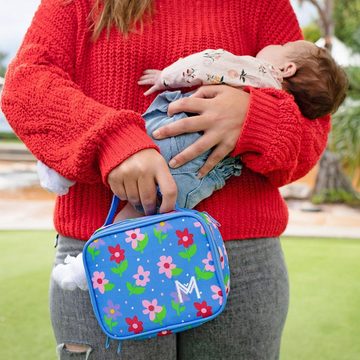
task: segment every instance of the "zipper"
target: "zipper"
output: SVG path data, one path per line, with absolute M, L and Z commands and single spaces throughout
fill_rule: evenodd
M 221 267 L 220 255 L 217 241 L 213 230 L 209 224 L 199 215 L 197 211 L 190 209 L 186 209 L 190 211 L 196 219 L 201 223 L 203 227 L 207 228 L 208 230 L 207 234 L 211 243 L 212 247 L 216 256 L 216 261 L 218 273 L 220 272 L 221 284 L 225 286 L 223 273 Z M 158 222 L 164 219 L 171 219 L 184 216 L 190 216 L 182 211 L 178 211 L 173 213 L 166 213 L 162 215 L 155 215 L 150 218 L 140 220 L 136 222 L 136 227 L 139 227 L 143 225 L 149 225 L 153 223 Z M 106 229 L 115 224 L 110 224 L 104 227 L 97 230 L 89 240 L 89 241 L 100 237 L 110 235 L 116 232 L 120 231 L 128 226 L 133 221 L 127 221 L 126 223 L 122 222 L 118 225 L 111 228 L 113 229 Z M 202 212 L 209 216 L 215 223 L 220 225 L 217 221 L 210 216 L 207 212 Z

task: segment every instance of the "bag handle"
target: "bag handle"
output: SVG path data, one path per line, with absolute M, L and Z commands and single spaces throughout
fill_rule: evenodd
M 117 209 L 119 205 L 121 200 L 120 199 L 117 195 L 114 194 L 112 200 L 111 205 L 104 224 L 103 226 L 106 226 L 112 223 Z M 177 203 L 175 203 L 175 210 L 178 211 L 184 211 L 184 209 L 179 207 Z M 161 197 L 162 195 L 160 189 L 157 186 L 157 192 Z
M 112 223 L 114 219 L 115 213 L 117 209 L 120 202 L 120 199 L 114 193 L 112 200 L 110 208 L 106 218 L 105 222 L 103 226 L 106 226 Z

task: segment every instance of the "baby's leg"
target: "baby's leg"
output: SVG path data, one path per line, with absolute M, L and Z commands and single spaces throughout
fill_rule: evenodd
M 121 220 L 125 220 L 131 218 L 135 218 L 144 216 L 145 215 L 135 210 L 135 208 L 128 202 L 125 206 L 116 216 L 114 220 L 114 222 L 117 222 Z

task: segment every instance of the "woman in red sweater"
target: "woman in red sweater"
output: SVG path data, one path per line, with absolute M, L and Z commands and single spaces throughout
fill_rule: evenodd
M 148 215 L 155 209 L 155 186 L 159 185 L 163 195 L 160 212 L 173 210 L 176 197 L 176 187 L 164 160 L 146 132 L 141 115 L 156 95 L 143 97 L 143 88 L 136 84 L 144 69 L 165 67 L 180 57 L 209 48 L 223 48 L 237 55 L 254 55 L 267 44 L 281 44 L 301 38 L 301 33 L 289 0 L 219 0 L 190 2 L 186 0 L 43 0 L 18 52 L 8 69 L 2 100 L 2 108 L 14 130 L 38 159 L 64 176 L 76 182 L 67 195 L 57 198 L 54 218 L 55 228 L 60 235 L 55 263 L 61 263 L 67 254 L 75 256 L 81 251 L 84 242 L 105 219 L 113 192 L 135 205 L 141 203 Z M 174 158 L 178 166 L 210 148 L 214 149 L 201 173 L 206 173 L 227 154 L 241 156 L 244 168 L 241 176 L 229 179 L 224 187 L 198 205 L 197 210 L 206 210 L 219 221 L 229 256 L 232 280 L 229 300 L 226 310 L 216 319 L 198 328 L 178 334 L 151 340 L 124 342 L 121 359 L 228 359 L 265 360 L 278 359 L 281 334 L 287 313 L 288 299 L 287 274 L 278 237 L 285 229 L 288 217 L 286 205 L 279 194 L 278 187 L 302 177 L 313 167 L 325 147 L 330 125 L 328 117 L 310 121 L 302 116 L 291 95 L 281 90 L 249 88 L 245 91 L 220 85 L 199 88 L 196 97 L 172 103 L 169 108 L 170 114 L 182 111 L 201 114 L 195 123 L 182 121 L 160 130 L 159 136 L 164 137 L 192 131 L 205 131 L 202 140 Z M 60 359 L 116 359 L 115 343 L 106 351 L 103 346 L 104 337 L 92 314 L 88 294 L 81 291 L 65 292 L 53 283 L 51 289 L 51 314 Z

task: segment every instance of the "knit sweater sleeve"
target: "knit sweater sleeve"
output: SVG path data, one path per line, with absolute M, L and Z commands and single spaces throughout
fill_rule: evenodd
M 86 95 L 75 81 L 73 71 L 79 44 L 78 38 L 85 29 L 85 24 L 79 24 L 80 14 L 87 2 L 56 0 L 42 0 L 15 58 L 9 66 L 6 76 L 2 99 L 2 108 L 12 128 L 37 158 L 70 180 L 88 183 L 106 182 L 107 175 L 115 167 L 134 153 L 146 148 L 158 148 L 146 134 L 144 121 L 139 113 L 130 110 L 116 109 L 105 105 Z
M 243 127 L 235 148 L 231 154 L 232 156 L 240 155 L 245 165 L 250 169 L 267 177 L 274 186 L 282 186 L 304 176 L 317 162 L 325 148 L 330 127 L 330 120 L 329 116 L 313 120 L 306 119 L 300 112 L 292 96 L 285 91 L 272 89 L 261 89 L 249 88 L 250 96 L 250 103 Z M 294 12 L 288 0 L 271 0 L 266 7 L 262 7 L 256 31 L 258 35 L 257 45 L 257 51 L 270 44 L 281 44 L 303 38 Z

